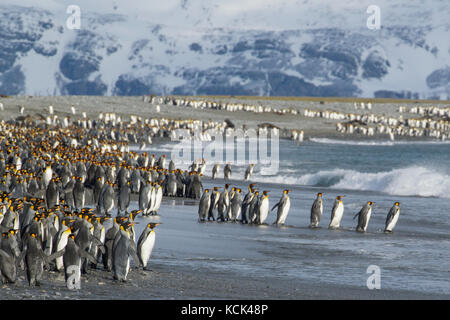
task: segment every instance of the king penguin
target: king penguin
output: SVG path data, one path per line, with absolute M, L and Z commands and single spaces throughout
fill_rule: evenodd
M 231 164 L 229 163 L 227 163 L 224 168 L 224 179 L 227 180 L 231 179 L 231 175 L 232 171 L 231 168 Z
M 244 176 L 245 181 L 248 181 L 253 173 L 254 168 L 255 164 L 249 164 L 249 165 L 246 170 L 245 173 L 245 178 Z
M 225 215 L 224 215 L 226 211 L 230 205 L 229 196 L 228 192 L 229 184 L 225 184 L 224 190 L 222 192 L 219 197 L 217 208 L 218 214 L 217 221 L 225 221 Z
M 75 185 L 73 191 L 73 195 L 75 207 L 77 210 L 81 210 L 85 205 L 85 188 L 82 181 L 84 179 L 81 177 L 76 177 L 76 180 Z
M 125 184 L 121 186 L 119 190 L 118 203 L 118 209 L 117 214 L 120 215 L 122 211 L 125 211 L 125 213 L 128 213 L 128 208 L 130 204 L 130 200 L 131 192 L 130 183 L 129 181 L 125 183 Z
M 269 198 L 268 191 L 263 191 L 263 193 L 259 202 L 258 212 L 257 223 L 259 224 L 263 224 L 265 221 L 268 215 L 269 211 Z
M 138 240 L 137 245 L 137 254 L 141 264 L 146 271 L 147 269 L 147 265 L 154 247 L 156 234 L 154 228 L 161 223 L 148 223 L 146 227 L 141 234 Z
M 359 212 L 355 215 L 353 219 L 355 219 L 357 215 L 358 217 L 358 223 L 356 229 L 357 232 L 366 232 L 367 228 L 371 215 L 372 211 L 372 207 L 375 202 L 368 201 Z
M 64 254 L 64 249 L 49 256 L 46 256 L 42 249 L 42 245 L 40 240 L 35 233 L 31 233 L 27 240 L 26 246 L 24 250 L 27 280 L 28 280 L 29 286 L 39 286 L 42 276 L 44 269 L 44 263 L 48 268 L 48 263 L 52 260 Z
M 274 224 L 280 225 L 284 225 L 286 219 L 290 209 L 290 199 L 288 194 L 291 190 L 285 189 L 281 198 L 279 202 L 273 206 L 272 210 L 273 210 L 277 207 L 278 207 L 277 212 L 277 218 Z
M 105 215 L 110 216 L 110 213 L 114 208 L 115 201 L 114 203 L 115 194 L 113 186 L 113 184 L 109 182 L 106 182 L 104 188 L 104 192 L 103 190 L 102 195 L 99 199 L 99 201 L 101 200 Z
M 400 204 L 399 202 L 395 202 L 393 206 L 390 210 L 388 214 L 386 220 L 384 233 L 392 233 L 395 227 L 399 217 L 400 211 Z
M 112 268 L 114 279 L 120 281 L 125 282 L 130 269 L 130 255 L 135 262 L 140 264 L 140 261 L 136 253 L 135 245 L 130 238 L 130 233 L 126 226 L 122 224 L 120 228 L 119 234 L 114 241 L 113 247 L 112 258 Z
M 235 193 L 231 200 L 230 206 L 231 208 L 231 219 L 233 222 L 237 222 L 240 218 L 242 207 L 242 203 L 243 201 L 241 195 L 241 191 L 243 191 L 239 188 L 238 187 L 235 191 Z
M 219 172 L 220 164 L 221 163 L 217 163 L 213 166 L 212 173 L 212 179 L 216 179 L 217 176 Z
M 206 220 L 207 214 L 208 214 L 211 202 L 211 196 L 209 191 L 211 191 L 209 189 L 205 189 L 205 190 L 200 200 L 199 205 L 198 211 L 199 219 L 198 217 L 199 222 L 203 222 Z
M 208 212 L 208 220 L 209 222 L 211 218 L 214 222 L 215 221 L 215 217 L 214 210 L 216 210 L 220 195 L 219 190 L 218 192 L 219 187 L 214 187 L 211 193 L 210 200 L 210 204 Z
M 67 243 L 64 250 L 63 261 L 64 266 L 65 278 L 66 283 L 71 277 L 73 271 L 73 268 L 77 268 L 75 274 L 77 278 L 75 279 L 75 283 L 80 283 L 81 270 L 82 262 L 82 258 L 89 259 L 92 263 L 96 263 L 96 259 L 90 253 L 86 251 L 81 249 L 75 241 L 75 234 L 71 233 L 68 237 Z
M 311 210 L 310 223 L 309 227 L 312 228 L 317 228 L 320 222 L 322 216 L 323 210 L 323 204 L 322 193 L 318 193 L 316 198 L 312 206 Z
M 336 229 L 340 227 L 340 223 L 342 219 L 344 211 L 344 205 L 342 199 L 345 196 L 337 196 L 333 206 L 331 214 L 331 218 L 329 226 L 329 229 Z

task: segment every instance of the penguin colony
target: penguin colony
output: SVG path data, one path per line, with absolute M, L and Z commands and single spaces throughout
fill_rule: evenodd
M 0 123 L 0 278 L 3 283 L 14 283 L 23 269 L 30 286 L 39 285 L 45 271 L 53 270 L 63 272 L 67 282 L 71 278 L 70 267 L 78 267 L 77 277 L 93 268 L 101 268 L 116 280 L 125 281 L 130 270 L 130 260 L 145 269 L 149 261 L 155 241 L 155 223 L 147 223 L 137 242 L 134 228 L 136 216 L 152 216 L 158 213 L 163 196 L 182 197 L 199 199 L 199 221 L 231 221 L 257 225 L 266 223 L 269 213 L 277 208 L 277 217 L 273 224 L 284 225 L 290 209 L 289 189 L 284 190 L 281 199 L 271 208 L 267 189 L 260 193 L 252 183 L 244 197 L 241 189 L 226 184 L 224 188 L 203 189 L 202 179 L 206 166 L 206 160 L 194 161 L 188 170 L 177 169 L 172 159 L 167 168 L 165 155 L 157 159 L 152 155 L 130 151 L 129 144 L 137 144 L 142 149 L 155 138 L 176 138 L 176 129 L 187 129 L 193 139 L 210 140 L 209 129 L 226 135 L 235 129 L 228 121 L 175 120 L 160 118 L 145 119 L 133 115 L 126 122 L 114 113 L 100 113 L 97 119 L 88 119 L 85 111 L 77 121 L 67 116 L 61 119 L 55 114 L 53 106 L 48 106 L 48 116 L 24 116 L 26 108 L 19 106 L 20 117 Z M 268 112 L 297 114 L 297 110 L 235 104 L 213 103 L 195 100 L 149 97 L 148 101 L 184 106 L 254 112 Z M 374 203 L 368 202 L 354 218 L 358 217 L 357 231 L 366 232 Z M 311 228 L 318 227 L 323 213 L 322 193 L 318 195 L 311 209 Z M 338 197 L 333 208 L 329 228 L 339 228 L 344 210 L 342 197 Z M 397 202 L 387 215 L 385 232 L 393 232 L 401 210 Z M 419 114 L 448 116 L 448 110 L 443 113 L 434 109 L 414 109 Z M 291 138 L 299 143 L 305 138 L 303 130 L 290 130 Z M 226 163 L 223 170 L 225 181 L 232 178 L 231 164 Z M 128 211 L 132 197 L 138 197 L 138 210 Z M 259 126 L 258 133 L 278 131 L 277 127 Z M 250 164 L 243 177 L 247 182 L 253 173 L 254 165 Z M 212 173 L 213 180 L 219 174 L 220 164 L 215 164 Z M 76 109 L 72 106 L 71 114 L 76 116 Z
M 167 134 L 172 126 L 182 127 L 188 123 L 134 118 L 127 122 L 112 114 L 100 114 L 97 120 L 88 120 L 85 113 L 80 120 L 71 121 L 67 118 L 59 120 L 51 107 L 47 117 L 20 116 L 14 120 L 0 121 L 0 280 L 4 283 L 14 283 L 23 269 L 30 286 L 39 285 L 44 271 L 54 270 L 64 273 L 66 281 L 71 281 L 71 267 L 77 267 L 76 277 L 92 268 L 100 268 L 111 273 L 115 280 L 126 281 L 132 258 L 136 264 L 145 269 L 150 258 L 155 241 L 155 227 L 159 224 L 149 222 L 138 239 L 134 229 L 136 215 L 149 216 L 158 214 L 163 195 L 183 197 L 200 198 L 202 186 L 199 172 L 178 170 L 171 161 L 167 170 L 165 154 L 157 160 L 153 154 L 129 152 L 129 143 L 138 143 L 137 136 L 151 137 Z M 138 198 L 139 209 L 130 211 L 129 207 L 132 196 Z
M 233 112 L 239 111 L 243 112 L 264 113 L 270 113 L 280 115 L 295 115 L 313 118 L 321 118 L 340 121 L 336 124 L 336 130 L 341 133 L 350 134 L 358 134 L 367 136 L 386 135 L 393 141 L 395 136 L 412 137 L 426 137 L 444 141 L 450 138 L 450 108 L 441 108 L 433 106 L 427 107 L 412 107 L 408 110 L 405 106 L 400 106 L 398 110 L 400 114 L 397 118 L 371 113 L 362 114 L 354 113 L 347 113 L 330 110 L 314 110 L 306 108 L 301 111 L 294 108 L 278 108 L 270 106 L 253 105 L 238 103 L 219 102 L 206 100 L 170 97 L 144 96 L 144 101 L 154 104 L 159 103 L 182 107 L 187 107 L 203 109 L 223 110 Z M 294 129 L 290 129 L 288 136 L 298 144 L 303 141 L 303 130 Z M 371 111 L 374 107 L 370 102 L 366 104 L 362 102 L 358 105 L 355 101 L 354 106 L 355 110 L 366 110 Z M 420 114 L 420 118 L 403 119 L 402 113 L 409 113 L 414 114 Z
M 249 185 L 247 194 L 242 198 L 243 194 L 241 189 L 234 187 L 230 188 L 230 184 L 225 184 L 223 191 L 219 191 L 220 187 L 215 187 L 212 189 L 205 189 L 199 203 L 198 212 L 198 222 L 212 221 L 223 222 L 239 222 L 243 224 L 249 224 L 260 225 L 264 224 L 268 217 L 269 212 L 277 208 L 277 214 L 273 225 L 284 225 L 290 209 L 289 189 L 285 189 L 279 201 L 270 209 L 269 198 L 269 191 L 265 190 L 261 192 L 258 191 L 254 183 Z M 368 201 L 354 217 L 358 217 L 356 232 L 366 232 L 375 202 Z M 316 198 L 313 203 L 311 208 L 309 228 L 318 228 L 323 215 L 323 193 L 318 193 Z M 328 229 L 339 229 L 344 212 L 343 196 L 337 196 L 332 209 Z M 397 223 L 400 212 L 400 203 L 396 201 L 388 213 L 385 223 L 384 233 L 392 233 Z

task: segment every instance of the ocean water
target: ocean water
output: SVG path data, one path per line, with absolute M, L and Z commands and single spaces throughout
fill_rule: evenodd
M 245 275 L 291 279 L 296 278 L 315 283 L 330 283 L 365 287 L 370 274 L 366 272 L 370 265 L 378 266 L 380 271 L 381 288 L 410 290 L 426 293 L 450 294 L 450 144 L 433 142 L 343 141 L 328 139 L 313 139 L 298 146 L 291 141 L 281 140 L 279 147 L 279 172 L 275 175 L 262 175 L 258 164 L 250 181 L 256 183 L 259 190 L 269 190 L 271 207 L 278 201 L 284 188 L 290 188 L 291 208 L 284 227 L 273 226 L 276 216 L 276 210 L 271 212 L 267 220 L 268 225 L 252 226 L 233 223 L 198 223 L 198 201 L 188 199 L 164 199 L 160 211 L 160 216 L 153 218 L 162 222 L 157 231 L 157 238 L 152 259 L 162 264 L 186 266 L 193 269 L 207 269 L 235 271 Z M 368 200 L 376 202 L 368 228 L 368 232 L 364 234 L 355 232 L 357 220 L 352 218 Z M 332 206 L 336 195 L 345 195 L 344 200 L 345 211 L 340 230 L 328 230 Z M 323 192 L 324 210 L 320 228 L 312 230 L 308 228 L 311 207 L 317 192 Z M 395 201 L 401 202 L 401 214 L 393 234 L 383 234 L 386 215 Z M 233 166 L 232 185 L 247 191 L 248 183 L 243 181 L 246 166 Z M 203 181 L 204 187 L 223 186 L 224 179 L 210 180 L 212 164 L 208 163 Z M 174 144 L 168 143 L 145 150 L 157 154 L 170 154 Z M 136 226 L 136 233 L 140 232 L 145 224 L 140 217 L 141 223 Z M 223 178 L 222 165 L 220 173 Z

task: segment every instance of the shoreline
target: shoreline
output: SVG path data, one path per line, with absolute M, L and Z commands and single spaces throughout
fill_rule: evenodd
M 62 274 L 45 272 L 41 286 L 29 288 L 22 273 L 15 285 L 2 286 L 0 293 L 0 300 L 64 300 L 68 299 L 87 300 L 314 300 L 318 299 L 323 300 L 390 300 L 394 299 L 405 300 L 420 300 L 424 299 L 441 300 L 450 299 L 450 295 L 403 290 L 383 289 L 382 284 L 380 289 L 369 290 L 363 282 L 360 287 L 319 282 L 315 283 L 298 279 L 289 279 L 270 276 L 251 277 L 243 276 L 233 271 L 218 271 L 204 268 L 195 270 L 179 266 L 172 266 L 159 263 L 152 263 L 149 271 L 131 269 L 128 282 L 122 283 L 114 281 L 111 274 L 101 270 L 89 270 L 87 275 L 82 276 L 81 290 L 68 290 L 65 285 Z
M 196 96 L 190 97 L 180 96 L 180 98 L 189 98 L 195 100 L 225 101 L 267 106 L 279 108 L 291 108 L 301 113 L 296 115 L 234 111 L 196 108 L 161 104 L 160 112 L 157 112 L 154 105 L 144 101 L 143 96 L 10 96 L 8 97 L 0 97 L 0 101 L 4 106 L 4 111 L 0 112 L 0 119 L 7 120 L 19 116 L 19 107 L 24 105 L 25 109 L 23 116 L 28 115 L 40 117 L 48 114 L 48 106 L 53 105 L 55 114 L 61 119 L 66 116 L 75 119 L 80 119 L 82 112 L 86 112 L 88 118 L 97 117 L 100 112 L 106 113 L 113 112 L 127 119 L 131 114 L 147 118 L 153 117 L 185 120 L 189 119 L 206 121 L 210 120 L 219 121 L 230 120 L 239 127 L 243 125 L 249 128 L 255 128 L 260 124 L 267 123 L 278 126 L 280 130 L 280 138 L 283 129 L 293 130 L 291 129 L 304 130 L 306 140 L 311 137 L 316 138 L 326 138 L 344 140 L 372 140 L 389 141 L 389 134 L 377 134 L 373 136 L 367 136 L 360 134 L 337 133 L 336 126 L 339 120 L 311 117 L 306 117 L 300 112 L 306 109 L 322 111 L 329 110 L 346 113 L 363 114 L 371 113 L 378 115 L 398 118 L 401 114 L 404 119 L 420 117 L 416 114 L 399 112 L 398 107 L 404 104 L 402 100 L 389 102 L 383 101 L 377 102 L 372 100 L 372 110 L 355 110 L 353 102 L 361 101 L 357 99 L 339 100 L 326 99 L 326 103 L 321 103 L 321 99 L 288 99 L 288 97 L 271 97 L 267 100 L 263 97 L 208 97 Z M 424 137 L 396 136 L 396 141 L 437 141 L 436 139 Z M 430 106 L 434 104 L 427 102 L 413 102 L 412 106 Z M 72 115 L 70 109 L 73 105 L 77 110 L 76 115 Z

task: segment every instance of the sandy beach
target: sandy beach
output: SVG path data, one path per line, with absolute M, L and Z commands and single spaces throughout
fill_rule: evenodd
M 161 104 L 160 112 L 156 112 L 155 105 L 143 101 L 143 97 L 69 96 L 50 97 L 46 96 L 37 97 L 33 96 L 12 96 L 8 98 L 0 98 L 0 102 L 4 105 L 5 110 L 0 115 L 0 119 L 7 119 L 12 116 L 17 116 L 20 105 L 25 107 L 24 113 L 32 115 L 41 114 L 47 114 L 49 104 L 53 106 L 56 114 L 61 118 L 67 115 L 75 119 L 81 117 L 81 112 L 85 112 L 89 118 L 98 116 L 99 112 L 114 112 L 119 115 L 127 116 L 135 115 L 147 118 L 156 117 L 165 117 L 171 119 L 182 119 L 215 120 L 222 121 L 228 118 L 239 127 L 245 124 L 249 129 L 263 123 L 270 123 L 284 129 L 301 129 L 305 131 L 305 137 L 349 138 L 347 134 L 337 133 L 336 128 L 337 120 L 304 117 L 301 113 L 305 108 L 318 111 L 331 110 L 346 113 L 383 115 L 396 118 L 401 114 L 397 111 L 399 106 L 446 106 L 444 101 L 434 102 L 416 103 L 412 101 L 399 100 L 398 102 L 381 100 L 372 100 L 372 110 L 355 110 L 353 102 L 361 99 L 349 100 L 324 98 L 323 100 L 314 99 L 310 100 L 305 99 L 295 99 L 257 98 L 191 97 L 183 97 L 189 99 L 222 102 L 237 103 L 267 106 L 282 108 L 291 108 L 301 112 L 297 115 L 279 115 L 271 113 L 257 113 L 240 111 L 232 112 L 227 111 L 174 106 Z M 70 110 L 71 105 L 77 109 L 77 115 L 73 116 Z M 369 139 L 361 135 L 351 135 L 355 139 Z M 413 114 L 403 114 L 404 119 L 418 116 Z M 370 139 L 380 138 L 376 136 Z

